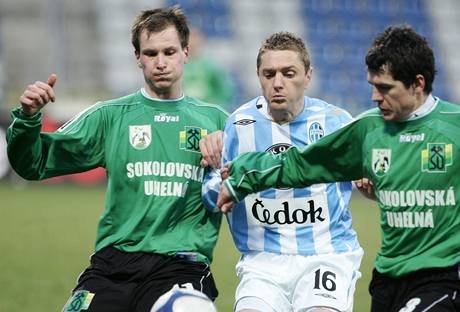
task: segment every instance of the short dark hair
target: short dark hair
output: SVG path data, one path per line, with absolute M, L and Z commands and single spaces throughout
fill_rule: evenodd
M 434 80 L 436 72 L 434 54 L 426 39 L 420 35 L 409 25 L 405 24 L 401 25 L 388 26 L 384 31 L 376 37 L 366 56 L 365 62 L 370 73 L 377 73 L 382 70 L 382 65 L 387 65 L 389 71 L 395 80 L 401 81 L 407 88 L 413 84 L 416 80 L 416 75 L 423 75 L 425 79 L 425 86 L 424 91 L 429 94 L 432 90 L 432 84 Z
M 149 33 L 162 31 L 170 26 L 174 26 L 178 33 L 182 48 L 188 47 L 190 32 L 186 16 L 182 11 L 179 6 L 173 6 L 171 7 L 161 8 L 143 11 L 136 17 L 131 29 L 131 40 L 136 52 L 140 52 L 140 34 L 145 30 Z
M 261 58 L 264 53 L 268 50 L 290 50 L 296 52 L 298 52 L 303 63 L 306 73 L 310 67 L 310 57 L 304 42 L 301 38 L 289 32 L 278 32 L 273 34 L 264 41 L 258 53 L 257 60 L 257 71 L 258 73 L 261 63 Z

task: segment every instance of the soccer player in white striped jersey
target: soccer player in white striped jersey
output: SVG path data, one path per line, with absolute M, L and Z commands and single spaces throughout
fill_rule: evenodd
M 236 291 L 235 311 L 287 312 L 296 311 L 352 311 L 355 284 L 360 275 L 359 268 L 363 252 L 357 240 L 348 206 L 352 188 L 351 182 L 319 184 L 304 188 L 282 189 L 270 189 L 248 196 L 242 201 L 234 205 L 233 210 L 227 213 L 227 219 L 236 245 L 242 255 L 236 269 L 240 282 Z M 352 118 L 349 113 L 331 104 L 304 95 L 312 76 L 309 54 L 302 39 L 288 32 L 280 32 L 274 34 L 264 41 L 257 56 L 257 73 L 264 94 L 239 107 L 227 120 L 223 137 L 222 163 L 230 162 L 241 153 L 256 151 L 265 151 L 273 153 L 282 153 L 293 146 L 306 146 L 350 122 Z M 203 198 L 208 208 L 215 209 L 221 179 L 220 172 L 214 171 L 205 180 L 203 187 Z M 210 136 L 200 143 L 205 162 L 211 164 L 219 137 L 218 133 Z M 225 168 L 221 173 L 225 178 Z

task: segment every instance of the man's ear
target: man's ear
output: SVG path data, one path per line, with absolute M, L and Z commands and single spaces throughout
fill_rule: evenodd
M 310 68 L 307 70 L 306 75 L 306 81 L 304 86 L 304 90 L 305 88 L 306 90 L 309 85 L 311 81 L 313 73 L 313 68 L 311 65 Z
M 417 76 L 416 74 L 416 79 L 413 85 L 414 85 L 414 90 L 417 92 L 423 93 L 425 88 L 425 77 L 423 75 L 419 74 Z
M 184 51 L 185 58 L 184 62 L 185 64 L 188 63 L 190 50 L 189 46 L 187 46 L 183 48 L 183 53 Z

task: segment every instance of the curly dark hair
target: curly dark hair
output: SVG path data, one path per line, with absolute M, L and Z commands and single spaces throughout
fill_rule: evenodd
M 395 80 L 401 81 L 407 88 L 416 82 L 416 75 L 423 75 L 425 79 L 425 85 L 424 92 L 429 94 L 432 90 L 432 84 L 434 80 L 436 72 L 434 54 L 426 39 L 415 31 L 411 26 L 404 24 L 402 25 L 395 25 L 387 27 L 384 31 L 376 37 L 366 56 L 366 62 L 369 72 L 374 73 L 382 72 L 382 66 L 387 65 L 389 71 Z
M 310 57 L 303 40 L 299 37 L 289 32 L 282 32 L 278 32 L 273 34 L 264 41 L 258 53 L 257 60 L 257 71 L 258 73 L 261 63 L 261 56 L 268 50 L 290 50 L 296 52 L 298 52 L 304 65 L 306 73 L 310 67 Z
M 189 42 L 190 31 L 187 20 L 185 15 L 179 6 L 173 6 L 171 7 L 161 8 L 143 11 L 136 17 L 131 29 L 131 40 L 136 52 L 140 52 L 140 35 L 144 29 L 150 33 L 162 31 L 171 26 L 175 27 L 178 33 L 182 48 L 188 46 Z

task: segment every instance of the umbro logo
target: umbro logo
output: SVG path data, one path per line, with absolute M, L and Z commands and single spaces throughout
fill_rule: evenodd
M 233 124 L 238 125 L 240 125 L 245 126 L 256 122 L 256 120 L 248 119 L 243 119 L 239 120 L 233 123 Z

